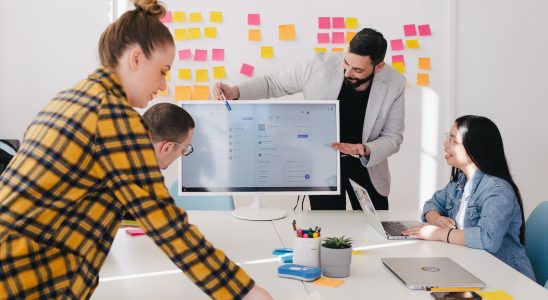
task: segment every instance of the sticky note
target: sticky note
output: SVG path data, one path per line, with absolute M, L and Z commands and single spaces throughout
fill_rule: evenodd
M 188 33 L 189 39 L 197 39 L 201 38 L 201 29 L 199 28 L 188 28 Z
M 172 17 L 172 12 L 170 11 L 166 11 L 165 15 L 160 19 L 161 22 L 166 23 L 171 23 L 173 18 Z
M 356 34 L 356 32 L 346 32 L 345 41 L 346 43 L 350 43 L 350 42 Z
M 166 85 L 166 89 L 164 90 L 162 90 L 158 91 L 156 95 L 159 96 L 168 96 L 169 94 L 169 87 L 170 86 Z
M 392 62 L 392 67 L 400 73 L 402 73 L 402 75 L 405 71 L 405 67 L 403 62 Z
M 419 69 L 427 70 L 431 69 L 430 60 L 430 58 L 426 57 L 419 57 L 418 60 L 418 65 Z
M 331 278 L 322 276 L 321 278 L 313 282 L 315 284 L 321 286 L 330 287 L 334 288 L 344 283 L 344 281 L 340 279 Z
M 187 40 L 187 30 L 185 29 L 175 29 L 174 34 L 174 39 L 177 40 Z
M 404 55 L 392 55 L 392 62 L 403 62 L 404 64 Z
M 207 38 L 216 38 L 217 36 L 217 28 L 215 27 L 204 27 L 204 36 Z
M 332 48 L 332 50 L 331 48 L 332 52 L 343 52 L 344 50 L 344 48 Z
M 249 29 L 248 32 L 248 40 L 253 41 L 261 41 L 261 30 L 259 29 Z
M 414 39 L 410 40 L 406 40 L 406 47 L 411 49 L 415 49 L 419 48 L 419 44 L 418 40 Z
M 254 66 L 243 63 L 241 68 L 240 71 L 241 74 L 251 77 L 253 74 L 254 70 Z
M 356 18 L 345 18 L 345 27 L 349 29 L 359 28 L 358 27 L 358 19 Z
M 207 50 L 200 49 L 196 49 L 195 51 L 194 58 L 195 61 L 206 61 L 207 59 Z
M 192 100 L 208 100 L 209 98 L 209 86 L 195 85 L 194 85 L 192 93 Z
M 321 47 L 315 47 L 314 50 L 316 53 L 323 53 L 327 51 L 327 48 Z
M 185 22 L 186 20 L 186 13 L 181 11 L 176 11 L 174 12 L 173 13 L 173 22 Z
M 332 20 L 332 27 L 335 28 L 345 28 L 345 21 L 344 17 L 333 17 Z
M 282 40 L 295 40 L 296 38 L 295 25 L 293 24 L 287 24 L 283 25 L 279 25 L 279 39 Z
M 248 25 L 260 25 L 260 14 L 248 14 Z
M 196 69 L 195 72 L 195 77 L 197 82 L 207 82 L 209 81 L 208 70 L 206 69 Z
M 417 73 L 417 85 L 420 86 L 429 86 L 429 74 L 423 73 Z
M 404 48 L 402 39 L 395 39 L 390 41 L 391 47 L 393 51 L 403 50 Z
M 213 78 L 216 79 L 225 79 L 226 77 L 226 70 L 224 66 L 215 66 L 217 67 L 213 67 Z
M 172 73 L 168 71 L 165 76 L 166 83 L 167 82 L 171 81 L 170 80 L 170 73 Z
M 222 23 L 223 21 L 223 13 L 220 11 L 211 11 L 210 14 L 210 22 L 215 23 Z
M 191 87 L 189 86 L 175 86 L 175 100 L 189 100 L 192 98 L 192 94 Z
M 331 27 L 330 17 L 318 17 L 318 28 L 321 29 L 330 29 Z
M 213 50 L 212 48 L 212 60 L 217 61 L 222 61 L 224 60 L 224 56 L 225 50 L 223 49 L 218 49 L 214 48 Z
M 145 235 L 145 234 L 142 228 L 128 228 L 124 231 L 131 236 L 140 236 Z
M 403 26 L 404 28 L 404 35 L 407 36 L 416 36 L 417 34 L 415 24 L 408 24 Z
M 500 290 L 484 291 L 477 291 L 476 293 L 480 295 L 484 300 L 514 300 L 513 296 L 509 294 L 503 290 L 499 289 Z
M 420 37 L 421 36 L 430 36 L 431 34 L 431 32 L 429 24 L 424 24 L 422 25 L 418 25 L 418 29 Z
M 180 60 L 190 59 L 192 56 L 191 50 L 189 49 L 185 49 L 178 51 L 178 55 Z
M 273 58 L 274 56 L 273 47 L 271 46 L 262 46 L 261 49 L 261 57 L 264 58 Z
M 199 12 L 190 12 L 189 17 L 190 22 L 201 22 L 203 21 L 202 16 L 203 15 Z
M 330 43 L 330 38 L 329 33 L 318 33 L 317 35 L 317 39 L 318 43 Z
M 181 68 L 183 69 L 179 69 L 178 74 L 178 78 L 181 79 L 186 80 L 190 80 L 192 78 L 192 74 L 191 69 L 185 68 Z
M 346 41 L 345 40 L 344 32 L 332 32 L 332 36 L 331 40 L 333 44 L 342 44 Z

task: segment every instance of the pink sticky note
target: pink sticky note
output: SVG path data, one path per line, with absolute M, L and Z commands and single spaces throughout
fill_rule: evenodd
M 329 43 L 330 41 L 329 33 L 318 33 L 317 35 L 317 39 L 318 43 Z
M 335 44 L 341 44 L 345 42 L 345 37 L 344 32 L 332 32 L 332 43 Z
M 143 230 L 144 229 L 138 228 L 128 228 L 127 230 L 126 228 L 126 233 L 130 235 L 131 236 L 140 236 L 145 234 Z
M 173 19 L 172 16 L 172 12 L 170 11 L 166 11 L 165 15 L 160 20 L 161 22 L 166 23 L 171 23 Z
M 332 27 L 335 28 L 345 28 L 345 22 L 344 17 L 332 17 Z
M 407 36 L 416 36 L 417 34 L 415 24 L 408 24 L 403 26 L 404 28 L 404 35 Z
M 217 61 L 223 61 L 224 59 L 224 49 L 214 49 L 216 48 L 212 49 L 212 60 Z
M 392 50 L 394 51 L 403 50 L 404 48 L 402 39 L 395 39 L 390 41 Z
M 242 74 L 250 77 L 252 76 L 254 71 L 254 67 L 250 65 L 243 63 L 240 72 Z
M 420 37 L 421 36 L 430 36 L 431 34 L 431 32 L 429 24 L 424 24 L 422 25 L 418 25 L 418 29 Z
M 195 50 L 194 59 L 196 61 L 206 61 L 207 59 L 207 50 L 197 49 Z
M 260 25 L 260 14 L 248 14 L 248 25 Z
M 329 29 L 331 28 L 331 24 L 330 19 L 329 17 L 318 17 L 318 25 L 320 29 Z
M 404 60 L 404 55 L 393 55 L 392 58 L 392 62 L 402 62 L 403 64 Z
M 178 52 L 179 58 L 181 60 L 190 59 L 192 55 L 191 50 L 189 49 L 183 49 Z

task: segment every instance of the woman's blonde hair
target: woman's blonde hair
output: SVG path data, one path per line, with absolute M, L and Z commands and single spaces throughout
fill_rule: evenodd
M 165 14 L 166 10 L 162 3 L 155 0 L 133 0 L 135 9 L 125 13 L 118 19 L 107 27 L 103 33 L 99 41 L 99 55 L 101 64 L 113 69 L 117 67 L 119 59 L 125 50 L 130 46 L 136 44 L 140 47 L 147 58 L 150 58 L 151 53 L 156 49 L 167 45 L 174 45 L 174 41 L 172 36 L 168 29 L 160 20 Z

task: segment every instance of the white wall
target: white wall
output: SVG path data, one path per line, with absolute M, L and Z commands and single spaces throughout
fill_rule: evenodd
M 548 19 L 546 15 L 548 8 L 548 1 L 526 0 L 521 1 L 503 0 L 457 0 L 456 76 L 456 115 L 473 114 L 483 115 L 490 118 L 498 125 L 503 137 L 507 158 L 515 180 L 522 193 L 526 216 L 541 201 L 548 201 L 548 195 L 546 171 L 548 167 L 548 60 L 545 53 L 548 48 Z

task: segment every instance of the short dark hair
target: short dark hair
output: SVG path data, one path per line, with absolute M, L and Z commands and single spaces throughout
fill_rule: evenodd
M 149 108 L 144 114 L 143 118 L 149 130 L 152 142 L 155 143 L 166 140 L 179 143 L 183 141 L 180 140 L 181 137 L 185 138 L 191 129 L 195 128 L 195 124 L 193 119 L 189 113 L 181 107 L 170 103 L 158 103 Z
M 364 28 L 357 33 L 350 42 L 349 47 L 349 52 L 355 54 L 362 56 L 369 56 L 371 59 L 374 66 L 378 64 L 383 61 L 386 53 L 387 47 L 387 42 L 381 33 L 373 29 L 369 28 Z

